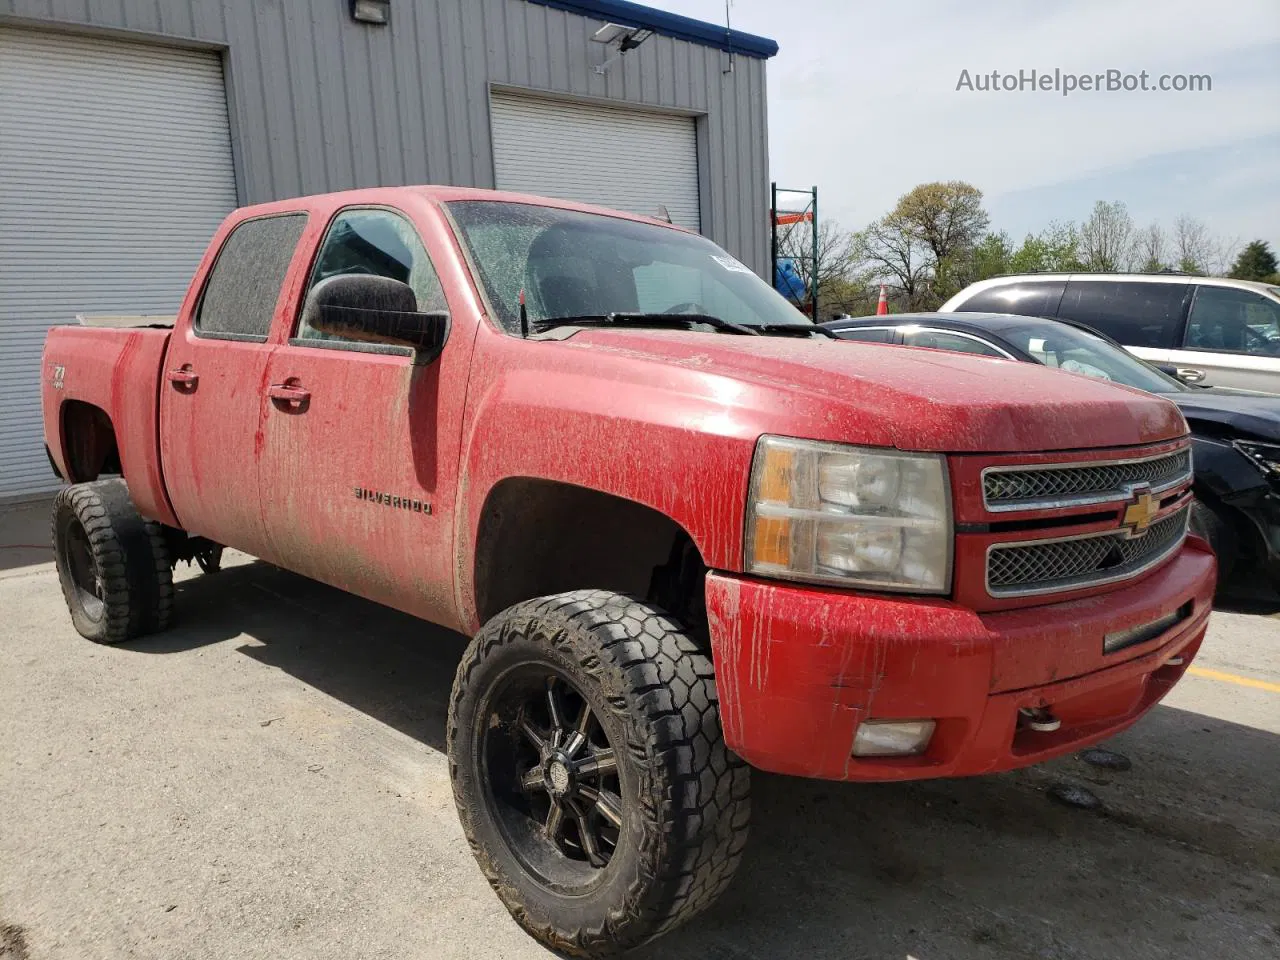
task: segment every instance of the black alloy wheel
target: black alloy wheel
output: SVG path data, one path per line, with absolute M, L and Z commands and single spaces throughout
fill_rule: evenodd
M 486 725 L 485 766 L 493 811 L 520 863 L 551 886 L 566 890 L 591 884 L 595 872 L 606 867 L 616 849 L 623 824 L 622 791 L 614 748 L 586 699 L 566 677 L 536 668 L 516 671 L 491 703 L 491 721 Z

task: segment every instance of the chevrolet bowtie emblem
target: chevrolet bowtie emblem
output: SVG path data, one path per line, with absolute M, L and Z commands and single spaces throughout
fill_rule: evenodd
M 1144 492 L 1137 495 L 1134 501 L 1126 507 L 1121 524 L 1129 530 L 1131 537 L 1145 532 L 1155 518 L 1159 511 L 1159 501 L 1148 492 Z

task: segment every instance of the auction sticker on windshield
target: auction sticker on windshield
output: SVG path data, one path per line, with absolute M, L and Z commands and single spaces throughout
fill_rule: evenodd
M 727 270 L 734 272 L 749 274 L 754 272 L 745 265 L 728 255 L 714 255 L 713 253 L 712 258 L 714 260 Z

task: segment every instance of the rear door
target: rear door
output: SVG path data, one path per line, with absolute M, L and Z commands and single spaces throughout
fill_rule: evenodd
M 176 516 L 186 530 L 258 556 L 271 557 L 259 494 L 258 460 L 262 444 L 263 389 L 271 348 L 268 341 L 274 315 L 282 300 L 282 285 L 308 219 L 304 212 L 259 217 L 237 224 L 224 240 L 192 311 L 190 323 L 178 326 L 172 337 L 160 383 L 160 440 L 164 478 Z
M 410 348 L 354 342 L 318 332 L 301 323 L 301 308 L 287 320 L 289 337 L 273 353 L 268 367 L 261 483 L 273 555 L 292 570 L 438 623 L 456 625 L 453 585 L 452 527 L 466 375 L 470 360 L 468 339 L 452 328 L 440 358 L 429 364 L 417 364 Z M 421 234 L 407 214 L 394 208 L 365 206 L 340 209 L 331 218 L 298 303 L 305 304 L 306 292 L 323 278 L 346 273 L 386 276 L 408 283 L 415 290 L 420 311 L 448 311 L 442 285 Z
M 1173 354 L 1180 344 L 1191 289 L 1189 284 L 1178 282 L 1073 279 L 1068 284 L 1057 313 L 1058 318 L 1084 323 L 1110 336 L 1137 356 L 1154 363 L 1169 364 L 1174 362 Z
M 1248 289 L 1204 284 L 1196 287 L 1182 348 L 1174 352 L 1178 369 L 1198 383 L 1280 393 L 1280 303 Z

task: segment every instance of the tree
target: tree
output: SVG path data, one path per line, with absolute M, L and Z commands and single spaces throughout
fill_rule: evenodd
M 1085 269 L 1091 272 L 1116 272 L 1127 266 L 1131 256 L 1133 225 L 1125 204 L 1119 201 L 1111 202 L 1097 201 L 1090 217 L 1080 228 L 1080 254 Z
M 1271 278 L 1280 268 L 1276 256 L 1266 241 L 1254 240 L 1245 246 L 1236 259 L 1228 275 L 1236 279 L 1261 281 Z
M 855 237 L 841 229 L 834 219 L 820 219 L 817 242 L 816 273 L 814 259 L 814 244 L 812 223 L 804 222 L 778 228 L 778 257 L 791 259 L 810 296 L 816 284 L 822 309 L 825 314 L 828 308 L 822 297 L 823 289 L 848 279 L 856 260 Z
M 947 181 L 919 185 L 901 197 L 891 215 L 904 231 L 909 232 L 915 242 L 927 250 L 932 272 L 932 298 L 940 302 L 968 284 L 973 251 L 989 227 L 989 216 L 982 207 L 983 191 L 963 181 Z
M 903 195 L 889 214 L 871 225 L 859 235 L 857 247 L 860 257 L 869 268 L 869 279 L 889 281 L 900 290 L 909 310 L 935 307 L 973 279 L 974 251 L 988 229 L 989 215 L 982 209 L 982 191 L 960 180 L 919 185 Z
M 908 224 L 893 212 L 869 226 L 857 236 L 858 258 L 867 265 L 869 277 L 874 281 L 886 281 L 899 289 L 906 310 L 923 309 L 928 302 L 933 274 L 930 250 L 918 240 Z
M 1177 262 L 1177 269 L 1187 274 L 1204 274 L 1210 271 L 1210 263 L 1214 258 L 1214 246 L 1206 227 L 1202 222 L 1184 214 L 1175 219 L 1173 231 L 1173 252 Z
M 1138 233 L 1134 246 L 1134 267 L 1142 272 L 1155 273 L 1168 268 L 1167 251 L 1167 236 L 1157 221 L 1152 223 Z
M 1010 257 L 1009 273 L 1074 272 L 1085 269 L 1079 255 L 1080 238 L 1074 223 L 1053 221 L 1037 235 L 1027 234 L 1020 248 Z
M 1011 272 L 1010 263 L 1014 253 L 1008 233 L 1002 232 L 989 234 L 974 248 L 971 268 L 972 280 L 979 281 Z

